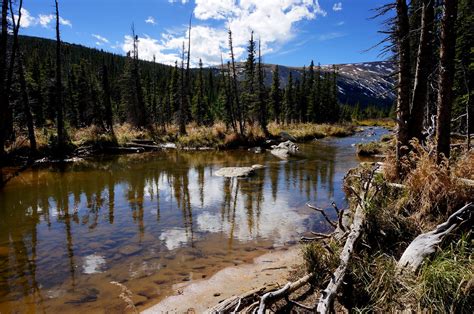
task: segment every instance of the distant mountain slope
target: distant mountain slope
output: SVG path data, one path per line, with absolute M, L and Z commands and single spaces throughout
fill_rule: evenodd
M 339 101 L 344 104 L 354 105 L 358 103 L 362 105 L 373 105 L 385 107 L 390 107 L 393 103 L 395 99 L 395 93 L 394 88 L 395 80 L 392 76 L 394 69 L 393 63 L 389 61 L 378 61 L 374 62 L 357 63 L 343 64 L 337 64 L 338 74 Z M 302 75 L 303 67 L 291 67 L 279 65 L 279 73 L 282 88 L 287 85 L 290 71 L 294 80 L 300 80 Z M 270 87 L 272 80 L 272 73 L 276 65 L 270 64 L 264 64 L 265 76 L 265 84 Z M 236 63 L 237 71 L 239 79 L 243 79 L 244 63 Z M 323 72 L 328 71 L 332 72 L 332 65 L 326 65 L 321 67 Z

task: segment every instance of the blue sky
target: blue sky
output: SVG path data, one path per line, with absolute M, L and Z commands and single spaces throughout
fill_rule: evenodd
M 151 60 L 155 54 L 157 62 L 172 64 L 179 56 L 179 51 L 187 36 L 187 24 L 191 15 L 193 16 L 192 45 L 191 57 L 194 65 L 201 58 L 205 65 L 220 63 L 221 53 L 225 60 L 228 56 L 227 43 L 227 28 L 230 27 L 234 33 L 235 53 L 239 59 L 245 58 L 245 49 L 252 29 L 255 33 L 255 38 L 261 39 L 264 62 L 295 66 L 307 65 L 312 60 L 320 64 L 349 63 L 380 60 L 378 49 L 364 51 L 383 39 L 377 32 L 381 27 L 381 20 L 369 20 L 374 13 L 373 9 L 387 2 L 386 0 L 235 0 L 60 0 L 60 10 L 63 40 L 124 55 L 131 47 L 130 27 L 134 22 L 136 34 L 140 37 L 139 54 L 141 58 Z M 24 0 L 21 34 L 50 38 L 54 38 L 54 0 Z

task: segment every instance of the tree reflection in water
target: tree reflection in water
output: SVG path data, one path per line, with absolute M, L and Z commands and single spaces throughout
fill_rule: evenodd
M 244 151 L 222 152 L 166 152 L 128 156 L 109 157 L 67 166 L 60 170 L 54 167 L 28 171 L 11 181 L 0 194 L 0 312 L 21 311 L 76 311 L 80 309 L 116 308 L 122 306 L 109 282 L 113 280 L 125 282 L 138 290 L 147 287 L 159 294 L 145 299 L 144 305 L 162 297 L 173 283 L 194 278 L 195 274 L 206 274 L 233 263 L 236 259 L 246 260 L 265 251 L 265 247 L 282 245 L 293 242 L 309 229 L 325 228 L 317 216 L 306 210 L 304 204 L 309 201 L 328 207 L 333 199 L 342 204 L 345 198 L 341 189 L 343 174 L 357 162 L 350 144 L 341 146 L 321 143 L 302 146 L 303 157 L 281 162 L 269 154 L 254 154 Z M 247 166 L 258 163 L 266 166 L 253 177 L 246 179 L 233 179 L 217 177 L 212 174 L 223 166 Z

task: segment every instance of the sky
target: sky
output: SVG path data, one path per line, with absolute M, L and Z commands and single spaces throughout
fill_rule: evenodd
M 135 31 L 139 38 L 139 57 L 151 61 L 154 55 L 158 63 L 172 64 L 179 59 L 183 42 L 187 41 L 189 19 L 192 18 L 191 45 L 191 63 L 196 66 L 201 58 L 205 66 L 220 64 L 222 56 L 225 61 L 228 57 L 228 29 L 232 29 L 235 54 L 238 61 L 246 58 L 246 48 L 252 30 L 256 40 L 260 40 L 264 63 L 298 66 L 308 65 L 312 59 L 316 63 L 326 64 L 351 63 L 381 60 L 380 48 L 367 50 L 382 40 L 383 36 L 377 32 L 382 28 L 382 19 L 370 19 L 374 14 L 373 9 L 382 5 L 389 0 L 192 0 L 59 0 L 62 40 L 119 54 L 125 55 L 132 48 L 131 26 L 134 25 Z M 54 0 L 24 0 L 20 34 L 48 38 L 55 38 Z

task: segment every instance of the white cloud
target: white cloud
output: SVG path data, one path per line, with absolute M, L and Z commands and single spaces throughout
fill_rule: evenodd
M 96 34 L 92 34 L 92 37 L 96 38 L 98 41 L 97 40 L 96 45 L 100 46 L 101 45 L 105 43 L 109 43 L 109 40 L 106 38 L 100 35 Z
M 194 65 L 201 58 L 206 65 L 219 64 L 221 52 L 226 60 L 228 56 L 228 29 L 232 29 L 235 58 L 241 60 L 244 56 L 251 31 L 255 32 L 255 39 L 261 39 L 262 49 L 263 54 L 275 51 L 275 47 L 280 46 L 292 39 L 297 35 L 296 23 L 305 20 L 311 20 L 319 16 L 325 16 L 326 12 L 320 7 L 318 0 L 195 0 L 194 16 L 201 21 L 212 20 L 215 26 L 201 25 L 192 27 L 191 40 L 191 57 Z M 139 49 L 140 58 L 151 60 L 154 53 L 158 62 L 172 63 L 179 58 L 182 43 L 187 41 L 187 31 L 181 30 L 180 34 L 169 32 L 162 34 L 160 41 L 147 36 L 140 38 Z M 126 36 L 123 48 L 125 52 L 129 51 L 132 45 L 130 36 Z M 168 2 L 176 2 L 180 0 L 171 0 Z
M 342 3 L 340 2 L 338 2 L 334 4 L 332 10 L 338 12 L 336 11 L 341 11 L 342 9 Z
M 24 8 L 22 8 L 21 11 L 21 19 L 20 24 L 21 28 L 27 28 L 35 25 L 36 23 L 36 19 Z M 18 22 L 18 20 L 19 16 L 16 14 L 13 16 L 15 17 L 15 21 Z M 9 16 L 9 20 L 11 21 L 11 19 Z
M 168 0 L 169 3 L 173 3 L 180 2 L 183 4 L 187 4 L 185 3 L 189 2 L 189 0 Z
M 145 23 L 155 25 L 156 23 L 155 18 L 153 16 L 149 16 L 145 21 Z
M 51 14 L 48 15 L 40 14 L 37 20 L 38 22 L 42 27 L 49 28 L 51 22 L 55 21 L 55 15 Z M 59 19 L 60 24 L 63 25 L 67 26 L 72 27 L 72 23 L 68 20 L 60 16 Z
M 50 24 L 54 17 L 55 16 L 51 14 L 49 15 L 45 15 L 41 14 L 39 15 L 39 19 L 38 21 L 41 26 L 46 27 Z
M 345 21 L 341 21 L 337 23 L 336 22 L 336 26 L 341 26 L 345 24 Z

